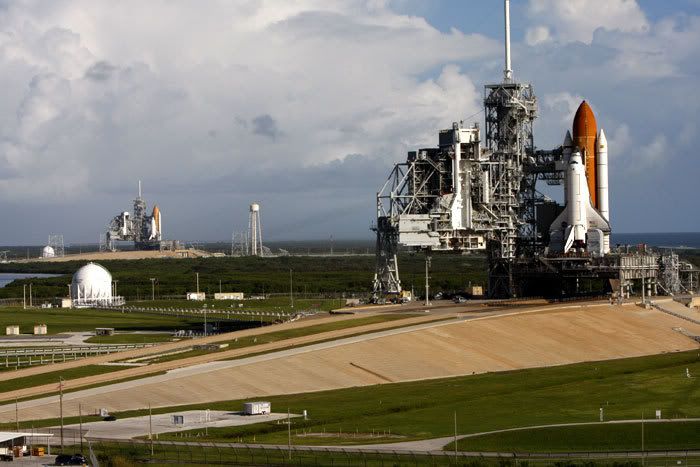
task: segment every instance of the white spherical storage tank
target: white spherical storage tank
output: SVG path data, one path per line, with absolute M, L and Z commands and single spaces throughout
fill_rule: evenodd
M 45 258 L 54 258 L 55 256 L 55 251 L 53 247 L 49 246 L 45 246 L 42 251 L 42 257 Z
M 89 306 L 109 304 L 113 301 L 112 290 L 112 277 L 108 270 L 99 264 L 93 263 L 89 263 L 81 268 L 73 275 L 71 286 L 71 298 L 74 306 Z

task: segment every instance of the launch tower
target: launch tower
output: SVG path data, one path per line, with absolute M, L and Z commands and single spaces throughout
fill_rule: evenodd
M 505 63 L 503 81 L 485 86 L 483 143 L 478 123 L 468 128 L 461 121 L 438 133 L 438 146 L 409 152 L 406 161 L 395 165 L 383 187 L 377 194 L 376 265 L 373 290 L 376 300 L 399 295 L 402 289 L 397 258 L 399 245 L 427 254 L 483 252 L 488 258 L 488 294 L 492 297 L 581 294 L 583 283 L 601 290 L 615 290 L 622 298 L 637 280 L 642 282 L 642 290 L 676 293 L 697 288 L 699 271 L 688 264 L 682 264 L 671 255 L 654 252 L 643 246 L 610 250 L 610 212 L 608 190 L 608 149 L 604 131 L 598 133 L 596 119 L 590 106 L 584 101 L 579 108 L 573 123 L 573 137 L 567 132 L 563 146 L 550 150 L 537 150 L 534 144 L 533 123 L 537 115 L 537 100 L 530 84 L 520 83 L 514 79 L 510 55 L 510 29 L 509 0 L 504 0 L 505 34 Z M 538 191 L 538 182 L 564 186 L 564 205 L 559 204 Z
M 163 243 L 162 234 L 161 212 L 158 206 L 154 206 L 151 216 L 147 214 L 147 206 L 146 202 L 142 196 L 141 181 L 138 181 L 138 196 L 133 202 L 133 218 L 130 213 L 125 211 L 113 218 L 110 222 L 104 237 L 104 241 L 101 241 L 101 248 L 114 251 L 116 247 L 115 241 L 133 241 L 136 250 L 160 250 Z

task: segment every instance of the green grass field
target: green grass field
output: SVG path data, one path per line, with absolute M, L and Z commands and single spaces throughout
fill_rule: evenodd
M 124 369 L 124 367 L 115 366 L 85 365 L 87 366 L 78 367 L 65 370 L 50 372 L 32 376 L 0 381 L 0 393 L 41 385 L 56 383 L 57 391 L 60 376 L 65 380 L 69 380 L 94 375 L 107 373 Z
M 117 334 L 109 336 L 94 336 L 89 338 L 84 342 L 88 343 L 109 344 L 123 344 L 146 343 L 153 343 L 168 342 L 173 339 L 171 334 L 154 334 L 150 333 L 146 334 L 128 333 L 126 334 Z
M 646 422 L 643 428 L 641 423 L 591 425 L 568 427 L 553 427 L 500 433 L 458 440 L 458 449 L 468 451 L 539 452 L 547 451 L 552 452 L 642 450 L 642 431 L 644 431 L 644 450 L 676 450 L 697 449 L 700 445 L 700 422 L 694 420 L 688 422 Z M 455 444 L 450 444 L 444 449 L 453 450 Z
M 113 327 L 117 330 L 122 331 L 148 330 L 155 331 L 169 331 L 181 329 L 202 329 L 203 321 L 201 317 L 184 318 L 169 316 L 117 312 L 100 310 L 82 309 L 25 309 L 14 307 L 0 307 L 0 330 L 9 325 L 19 325 L 21 333 L 29 334 L 33 332 L 33 326 L 37 324 L 47 324 L 49 334 L 55 334 L 70 331 L 93 331 L 97 327 Z
M 665 417 L 700 417 L 700 387 L 697 379 L 684 377 L 686 367 L 694 374 L 700 373 L 700 354 L 696 351 L 645 357 L 443 379 L 381 385 L 305 394 L 269 397 L 275 411 L 285 411 L 288 407 L 295 414 L 307 409 L 311 420 L 294 422 L 293 433 L 339 433 L 337 438 L 293 437 L 300 444 L 352 444 L 374 442 L 397 441 L 382 438 L 353 440 L 346 434 L 377 432 L 403 436 L 405 440 L 450 436 L 453 432 L 453 415 L 457 413 L 459 432 L 465 434 L 516 427 L 556 423 L 589 422 L 598 421 L 599 407 L 604 406 L 607 420 L 639 419 L 643 410 L 650 414 L 656 409 L 661 409 Z M 255 426 L 209 429 L 209 439 L 224 441 L 241 440 L 285 444 L 287 435 L 285 426 L 273 424 L 260 424 Z M 242 401 L 206 405 L 207 409 L 240 410 Z M 678 438 L 677 442 L 700 448 L 700 437 Z M 678 436 L 688 433 L 678 430 Z

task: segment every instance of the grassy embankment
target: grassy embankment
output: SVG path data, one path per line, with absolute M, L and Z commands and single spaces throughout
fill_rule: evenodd
M 222 343 L 229 343 L 228 347 L 215 351 L 189 351 L 161 357 L 156 356 L 152 359 L 143 362 L 155 363 L 181 359 L 209 353 L 221 352 L 227 350 L 241 348 L 326 332 L 372 324 L 391 321 L 396 321 L 416 316 L 408 314 L 403 315 L 389 314 L 384 314 L 334 322 L 267 333 L 254 336 L 244 337 L 229 341 L 222 341 Z M 14 379 L 0 382 L 0 393 L 40 385 L 62 377 L 65 381 L 124 369 L 124 367 L 112 366 L 88 365 L 88 366 L 53 372 L 49 372 L 34 376 Z M 401 327 L 400 322 L 390 328 Z M 83 387 L 72 390 L 86 389 Z M 45 394 L 37 397 L 43 397 L 49 394 Z

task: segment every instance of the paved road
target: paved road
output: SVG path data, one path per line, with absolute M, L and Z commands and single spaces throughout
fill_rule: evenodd
M 606 421 L 602 422 L 585 422 L 541 425 L 520 427 L 474 433 L 456 436 L 458 440 L 499 433 L 532 430 L 536 429 L 566 427 L 577 426 L 622 424 L 637 423 L 670 423 L 697 422 L 700 418 L 688 418 L 684 419 L 649 419 L 645 420 L 639 419 Z M 370 450 L 381 449 L 388 449 L 394 451 L 427 451 L 431 452 L 441 450 L 447 445 L 453 442 L 455 438 L 453 436 L 423 440 L 394 443 L 363 445 L 352 446 L 353 448 Z
M 120 418 L 114 421 L 103 421 L 83 423 L 82 430 L 84 437 L 92 439 L 127 440 L 136 437 L 147 436 L 150 430 L 154 435 L 200 429 L 222 427 L 241 426 L 287 419 L 287 413 L 275 413 L 263 415 L 245 415 L 228 411 L 204 410 L 180 411 L 163 414 L 156 414 L 151 417 L 147 416 L 124 418 Z M 80 438 L 80 424 L 64 425 L 64 438 Z M 180 415 L 184 417 L 184 425 L 173 425 L 172 415 Z M 42 430 L 54 433 L 54 440 L 59 437 L 60 426 Z M 291 417 L 299 417 L 299 414 L 291 414 Z

